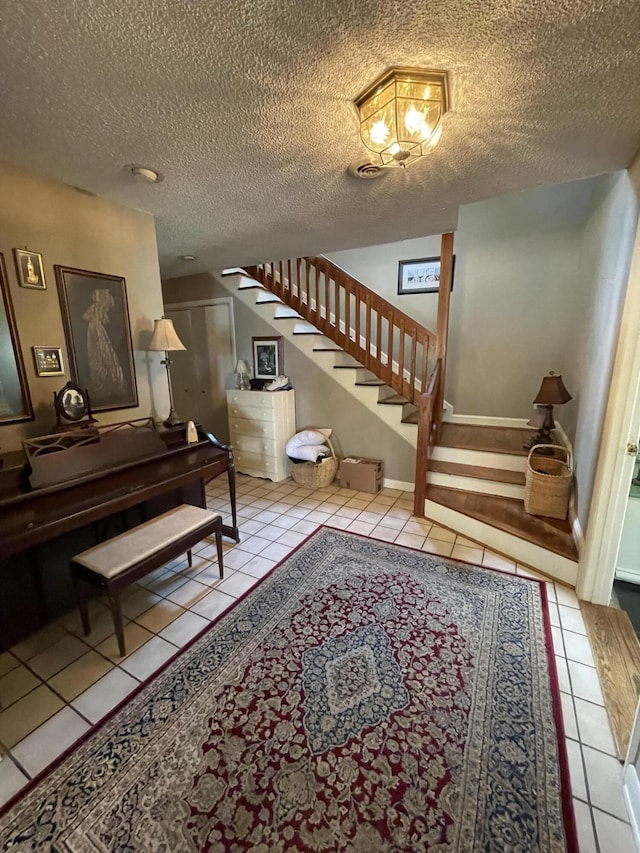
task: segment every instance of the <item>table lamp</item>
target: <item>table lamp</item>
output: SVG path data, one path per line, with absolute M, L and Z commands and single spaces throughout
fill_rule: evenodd
M 170 368 L 172 363 L 169 356 L 170 351 L 185 351 L 186 349 L 177 334 L 171 319 L 162 318 L 154 321 L 154 329 L 152 339 L 149 347 L 149 351 L 165 351 L 165 357 L 160 363 L 166 366 L 170 403 L 170 411 L 168 417 L 163 423 L 165 427 L 173 427 L 182 424 L 174 408 Z
M 527 441 L 523 446 L 529 449 L 537 444 L 549 444 L 554 442 L 551 433 L 555 426 L 553 415 L 553 406 L 564 404 L 572 399 L 562 380 L 562 376 L 550 371 L 549 375 L 544 377 L 539 390 L 533 402 L 536 407 L 535 412 L 527 423 L 531 426 L 537 428 L 538 432 Z
M 250 372 L 249 367 L 246 361 L 242 359 L 238 359 L 235 367 L 236 381 L 236 388 L 240 390 L 250 390 L 251 386 L 250 381 Z

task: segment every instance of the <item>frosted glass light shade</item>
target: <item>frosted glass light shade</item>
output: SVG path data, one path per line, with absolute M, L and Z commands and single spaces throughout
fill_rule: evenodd
M 403 67 L 391 67 L 354 101 L 359 112 L 361 138 L 365 146 L 376 156 L 377 162 L 384 166 L 406 166 L 432 151 L 439 142 L 442 130 L 442 119 L 449 107 L 447 72 L 426 69 Z
M 172 320 L 165 318 L 154 320 L 154 329 L 152 339 L 148 349 L 151 351 L 185 351 L 186 348 L 181 341 L 176 332 Z

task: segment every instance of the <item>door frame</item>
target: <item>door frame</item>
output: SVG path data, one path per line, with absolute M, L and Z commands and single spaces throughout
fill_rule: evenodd
M 622 313 L 615 360 L 610 383 L 610 388 L 583 553 L 580 560 L 580 569 L 576 591 L 580 598 L 598 604 L 609 605 L 635 458 L 627 453 L 627 443 L 638 443 L 640 435 L 640 228 L 637 228 L 635 241 L 626 293 Z

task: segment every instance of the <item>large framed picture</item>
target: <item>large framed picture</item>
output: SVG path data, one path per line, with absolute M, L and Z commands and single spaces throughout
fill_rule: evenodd
M 81 388 L 89 391 L 93 412 L 138 406 L 138 398 L 130 330 L 125 280 L 120 277 L 56 265 L 55 270 L 72 380 Z
M 38 376 L 55 376 L 64 374 L 64 365 L 61 347 L 39 346 L 32 347 L 36 372 Z
M 13 250 L 19 285 L 23 287 L 44 290 L 46 286 L 43 269 L 43 263 L 41 254 L 31 251 L 14 248 Z
M 33 412 L 19 340 L 8 285 L 4 256 L 0 252 L 0 424 L 10 423 L 33 419 Z
M 440 256 L 400 261 L 398 273 L 398 295 L 438 292 L 440 281 Z M 455 267 L 455 254 L 453 258 L 451 291 L 453 288 L 453 274 Z
M 283 340 L 281 336 L 274 337 L 252 337 L 253 353 L 253 362 L 254 378 L 258 379 L 271 380 L 283 373 Z

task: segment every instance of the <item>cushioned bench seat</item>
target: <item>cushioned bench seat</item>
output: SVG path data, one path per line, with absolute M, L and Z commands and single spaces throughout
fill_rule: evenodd
M 85 583 L 104 590 L 109 598 L 120 654 L 126 655 L 120 601 L 120 591 L 124 588 L 180 554 L 187 552 L 189 567 L 193 566 L 191 548 L 208 535 L 215 534 L 220 575 L 223 579 L 222 519 L 220 514 L 206 509 L 184 504 L 75 556 L 71 562 L 71 572 L 77 589 L 79 605 L 85 636 L 90 633 Z

